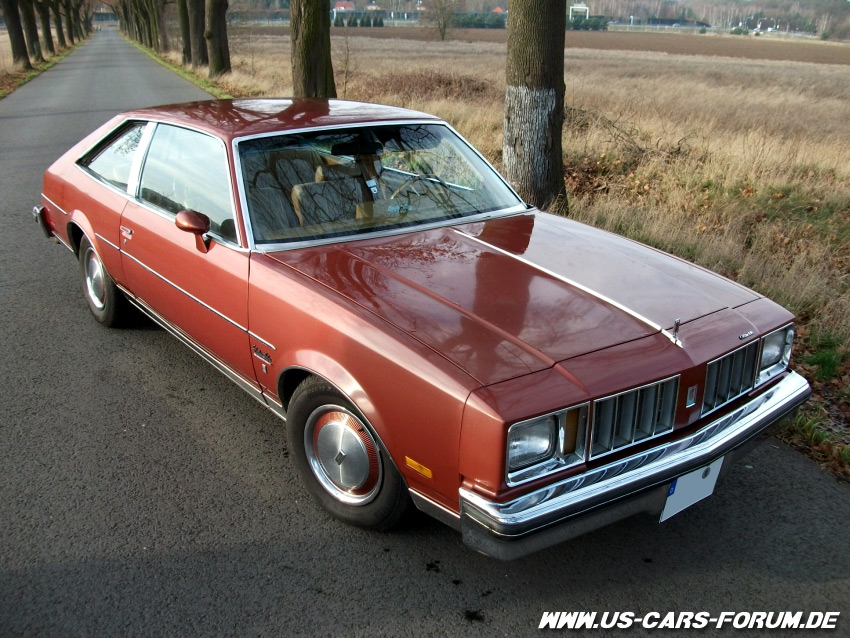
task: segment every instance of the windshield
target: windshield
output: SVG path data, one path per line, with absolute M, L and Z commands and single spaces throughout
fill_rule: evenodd
M 474 215 L 518 206 L 522 203 L 495 172 L 460 138 L 448 127 L 438 124 L 396 124 L 287 134 L 244 140 L 238 144 L 242 182 L 254 239 L 257 244 L 280 243 L 341 237 L 363 233 L 460 219 Z

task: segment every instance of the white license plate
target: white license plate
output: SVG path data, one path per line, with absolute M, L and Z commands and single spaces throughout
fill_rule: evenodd
M 709 465 L 698 469 L 679 477 L 672 482 L 668 492 L 666 503 L 661 515 L 660 521 L 662 522 L 697 502 L 709 496 L 713 493 L 723 460 L 722 456 Z

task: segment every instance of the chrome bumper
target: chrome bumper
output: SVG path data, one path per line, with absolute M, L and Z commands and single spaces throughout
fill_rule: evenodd
M 477 551 L 502 559 L 513 559 L 569 539 L 639 512 L 659 513 L 664 505 L 668 486 L 673 479 L 705 465 L 724 455 L 731 455 L 770 426 L 794 412 L 812 394 L 807 381 L 797 373 L 789 372 L 781 381 L 755 398 L 683 439 L 666 444 L 566 479 L 504 503 L 492 502 L 467 489 L 460 488 L 460 525 L 464 542 Z

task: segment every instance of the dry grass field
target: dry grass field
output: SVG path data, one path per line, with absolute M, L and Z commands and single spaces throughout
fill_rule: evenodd
M 565 49 L 566 121 L 563 137 L 570 217 L 627 235 L 705 266 L 752 287 L 792 309 L 799 316 L 801 339 L 796 359 L 823 400 L 800 420 L 793 436 L 816 448 L 826 435 L 850 445 L 850 177 L 850 46 L 816 42 L 762 41 L 740 37 L 615 33 L 580 33 L 584 46 Z M 447 42 L 438 42 L 428 30 L 415 30 L 417 39 L 404 39 L 399 29 L 334 29 L 332 47 L 338 95 L 351 99 L 388 103 L 438 114 L 451 123 L 500 168 L 505 55 L 504 32 L 477 30 L 483 37 L 473 40 L 455 30 Z M 230 31 L 234 70 L 223 86 L 236 95 L 290 95 L 289 36 L 276 29 L 237 28 Z M 846 467 L 850 467 L 850 447 L 829 448 L 822 456 L 844 455 Z M 658 50 L 634 50 L 637 37 Z M 592 38 L 599 48 L 585 48 Z
M 850 91 L 850 77 L 844 65 L 630 51 L 568 48 L 565 53 L 567 120 L 563 139 L 568 182 L 572 188 L 571 215 L 614 229 L 686 257 L 754 287 L 792 307 L 812 330 L 830 333 L 850 343 Z M 370 36 L 335 36 L 332 41 L 338 93 L 348 98 L 396 104 L 440 114 L 467 136 L 498 167 L 500 163 L 505 47 L 501 42 L 437 41 L 370 37 L 397 29 L 369 29 Z M 289 39 L 280 33 L 238 29 L 231 32 L 236 72 L 226 81 L 237 94 L 289 95 Z M 823 48 L 850 59 L 850 46 L 782 42 L 785 47 Z M 580 35 L 644 36 L 648 39 L 698 40 L 702 37 L 623 33 Z M 710 36 L 722 51 L 743 38 Z

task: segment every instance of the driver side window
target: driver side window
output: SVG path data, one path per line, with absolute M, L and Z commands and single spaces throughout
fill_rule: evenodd
M 225 148 L 219 140 L 205 134 L 171 125 L 159 124 L 154 133 L 141 174 L 139 195 L 141 199 L 173 215 L 183 210 L 192 210 L 205 214 L 210 220 L 210 232 L 228 241 L 237 242 L 230 187 L 230 181 Z

